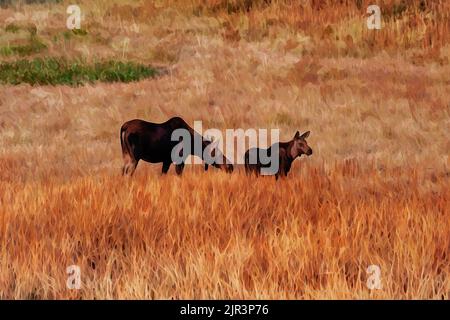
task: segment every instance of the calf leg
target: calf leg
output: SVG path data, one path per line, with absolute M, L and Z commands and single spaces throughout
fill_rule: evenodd
M 278 180 L 279 178 L 284 179 L 287 177 L 287 174 L 284 169 L 280 168 L 282 169 L 278 171 L 275 175 L 275 179 Z
M 252 175 L 259 176 L 261 172 L 261 164 L 259 163 L 258 154 L 258 150 L 256 149 L 250 149 L 249 151 L 248 149 L 244 156 L 245 166 L 245 171 L 247 175 Z
M 249 167 L 247 163 L 245 163 L 244 169 L 245 167 L 245 172 L 248 176 L 251 172 L 250 167 Z
M 278 180 L 278 178 L 286 178 L 287 176 L 288 171 L 289 173 L 290 165 L 287 163 L 286 163 L 285 159 L 281 158 L 280 158 L 279 162 L 279 166 L 277 174 L 275 176 L 276 180 Z

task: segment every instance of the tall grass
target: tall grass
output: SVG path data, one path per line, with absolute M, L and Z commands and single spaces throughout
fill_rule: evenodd
M 450 165 L 450 116 L 448 14 L 446 1 L 418 2 L 383 1 L 382 6 L 382 30 L 366 30 L 366 1 L 253 1 L 247 9 L 244 1 L 78 1 L 83 10 L 82 33 L 75 35 L 65 29 L 65 4 L 9 6 L 2 14 L 23 17 L 36 26 L 36 35 L 48 45 L 45 51 L 30 54 L 24 62 L 16 53 L 3 58 L 2 78 L 12 76 L 0 86 L 0 298 L 67 298 L 71 299 L 138 298 L 340 298 L 449 299 Z M 175 115 L 183 117 L 189 124 L 202 119 L 204 128 L 278 128 L 284 141 L 298 130 L 311 132 L 308 142 L 315 152 L 312 157 L 297 159 L 287 179 L 276 182 L 273 178 L 249 178 L 238 167 L 232 175 L 187 166 L 181 178 L 172 173 L 161 177 L 161 166 L 140 163 L 133 179 L 124 179 L 120 174 L 122 159 L 119 136 L 120 124 L 135 117 L 159 123 Z M 171 71 L 150 81 L 100 82 L 90 85 L 91 79 L 116 79 L 115 70 L 129 79 L 141 75 L 138 65 L 146 65 L 164 64 Z M 81 267 L 82 290 L 68 290 L 66 268 L 74 264 Z M 366 286 L 368 265 L 380 266 L 382 289 L 372 291 Z M 95 61 L 137 61 L 133 67 L 109 65 L 96 68 Z M 11 25 L 0 37 L 2 45 L 20 36 Z M 49 17 L 36 20 L 33 16 L 44 7 Z M 80 81 L 87 85 L 39 85 L 44 84 L 76 84 Z M 67 59 L 61 62 L 53 57 L 64 55 Z M 107 76 L 101 72 L 106 69 L 113 73 Z
M 2 259 L 0 263 L 0 298 L 58 299 L 63 298 L 93 298 L 220 299 L 341 298 L 449 299 L 450 286 L 449 273 L 450 222 L 448 218 L 450 189 L 448 183 L 435 182 L 435 191 L 423 189 L 420 184 L 433 182 L 421 179 L 423 172 L 412 167 L 381 172 L 365 164 L 353 162 L 326 170 L 322 167 L 304 165 L 287 180 L 275 182 L 273 178 L 253 179 L 239 173 L 229 176 L 224 173 L 213 172 L 203 173 L 189 167 L 181 179 L 173 174 L 162 178 L 139 174 L 132 181 L 110 174 L 75 178 L 63 183 L 52 177 L 30 183 L 1 182 L 0 237 Z M 82 289 L 70 291 L 66 286 L 66 267 L 75 264 L 81 268 Z M 366 271 L 370 264 L 381 267 L 381 290 L 370 290 L 366 284 L 370 275 Z
M 366 12 L 367 8 L 373 2 L 364 0 L 338 2 L 326 0 L 297 1 L 283 0 L 193 0 L 191 8 L 195 14 L 203 14 L 215 16 L 220 15 L 231 23 L 232 28 L 236 28 L 241 34 L 241 23 L 243 15 L 248 17 L 251 34 L 268 34 L 270 30 L 279 27 L 288 28 L 293 32 L 299 32 L 311 37 L 314 42 L 314 49 L 310 52 L 320 55 L 346 55 L 363 57 L 381 52 L 386 50 L 392 53 L 398 53 L 402 50 L 415 48 L 427 51 L 434 50 L 448 44 L 450 31 L 450 4 L 446 1 L 430 1 L 416 0 L 412 1 L 394 0 L 388 0 L 376 2 L 381 9 L 382 29 L 374 32 L 366 29 L 365 20 L 368 16 Z

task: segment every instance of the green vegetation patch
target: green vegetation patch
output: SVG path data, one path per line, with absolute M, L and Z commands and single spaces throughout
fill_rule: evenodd
M 16 54 L 22 56 L 24 56 L 33 54 L 38 53 L 47 48 L 46 44 L 42 42 L 39 38 L 35 36 L 31 36 L 29 42 L 25 44 L 23 44 L 9 45 L 4 47 L 0 47 L 0 55 L 7 56 L 8 56 Z
M 14 23 L 10 23 L 4 27 L 4 33 L 0 33 L 0 56 L 9 56 L 14 55 L 25 56 L 39 53 L 46 49 L 47 49 L 47 45 L 38 37 L 37 32 L 37 28 L 34 24 L 23 25 L 19 25 Z
M 21 28 L 17 25 L 13 23 L 8 24 L 5 28 L 5 32 L 17 33 L 20 29 Z
M 56 85 L 60 84 L 74 86 L 82 85 L 86 83 L 103 82 L 130 82 L 152 77 L 156 76 L 158 72 L 155 68 L 132 62 L 110 61 L 98 62 L 89 64 L 81 60 L 69 61 L 62 58 L 38 58 L 31 60 L 20 60 L 12 62 L 4 62 L 0 64 L 0 83 L 16 85 L 22 83 L 27 83 L 33 85 Z
M 7 7 L 16 5 L 20 5 L 24 3 L 27 4 L 41 4 L 48 3 L 50 4 L 59 3 L 63 0 L 24 0 L 20 1 L 14 0 L 0 0 L 0 7 Z

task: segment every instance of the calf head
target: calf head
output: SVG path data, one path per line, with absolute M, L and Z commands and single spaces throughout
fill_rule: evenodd
M 291 157 L 295 159 L 295 158 L 304 154 L 308 155 L 308 156 L 312 155 L 313 151 L 312 150 L 309 146 L 306 140 L 310 133 L 310 131 L 308 131 L 300 135 L 299 131 L 297 131 L 293 139 L 293 143 L 290 151 L 291 153 Z

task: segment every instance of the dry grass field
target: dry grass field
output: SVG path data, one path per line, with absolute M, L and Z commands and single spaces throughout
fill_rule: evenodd
M 382 1 L 382 30 L 368 30 L 366 24 L 368 1 L 345 1 L 340 6 L 324 0 L 298 1 L 191 0 L 187 1 L 78 1 L 83 15 L 81 33 L 66 31 L 67 1 L 26 4 L 24 0 L 0 8 L 0 62 L 39 57 L 81 58 L 90 61 L 113 59 L 146 63 L 164 70 L 158 77 L 129 83 L 97 83 L 78 86 L 43 86 L 0 84 L 0 299 L 154 299 L 219 298 L 258 299 L 450 299 L 450 5 L 445 1 Z M 167 176 L 160 176 L 161 165 L 140 163 L 133 178 L 121 177 L 122 158 L 118 131 L 122 123 L 135 117 L 159 123 L 177 114 L 190 124 L 201 119 L 205 128 L 280 128 L 282 141 L 292 138 L 296 130 L 312 132 L 308 142 L 315 154 L 296 160 L 287 180 L 247 177 L 239 166 L 231 175 L 214 169 L 204 172 L 201 166 L 187 166 L 182 177 L 176 176 L 172 167 Z M 66 287 L 68 265 L 81 267 L 81 290 L 71 290 Z M 372 290 L 367 287 L 369 265 L 381 267 L 381 289 Z M 43 45 L 24 52 L 10 45 L 25 46 L 30 27 Z

